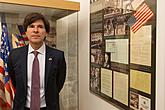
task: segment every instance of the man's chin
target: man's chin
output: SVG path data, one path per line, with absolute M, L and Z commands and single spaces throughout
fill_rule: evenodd
M 42 41 L 31 41 L 32 44 L 37 44 L 35 45 L 39 44 L 42 44 L 44 42 Z

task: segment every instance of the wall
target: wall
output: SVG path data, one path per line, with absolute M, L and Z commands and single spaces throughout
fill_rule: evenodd
M 78 17 L 78 39 L 79 43 L 78 41 L 79 65 L 78 64 L 79 68 L 79 110 L 118 110 L 117 108 L 108 103 L 94 95 L 89 92 L 89 61 L 88 63 L 89 57 L 89 17 L 90 7 L 89 9 L 90 1 L 88 0 L 73 0 L 76 1 L 80 1 L 80 11 Z
M 79 40 L 78 44 L 79 56 L 79 100 L 79 110 L 119 110 L 110 104 L 95 96 L 89 92 L 89 62 L 88 64 L 89 56 L 89 9 L 89 0 L 74 0 L 75 1 L 79 1 L 80 3 L 80 11 L 78 17 L 79 32 L 78 33 Z M 164 8 L 165 1 L 161 0 L 157 0 L 157 46 L 157 53 L 156 58 L 157 56 L 156 71 L 156 110 L 165 110 L 165 49 L 164 51 L 165 45 L 165 31 L 164 27 L 165 23 L 165 16 L 163 6 Z
M 161 0 L 157 0 L 157 66 L 156 70 L 157 68 L 156 83 L 156 107 L 157 109 L 155 110 L 165 110 L 165 49 L 164 51 L 165 43 L 165 30 L 164 28 L 165 22 L 164 5 L 165 1 Z

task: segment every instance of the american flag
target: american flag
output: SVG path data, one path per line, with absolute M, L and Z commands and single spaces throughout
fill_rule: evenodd
M 26 35 L 25 31 L 23 27 L 23 25 L 21 25 L 17 24 L 18 29 L 20 33 L 20 36 L 18 33 L 17 36 L 16 36 L 20 42 L 24 42 L 25 45 L 29 44 L 28 43 L 28 37 Z M 21 46 L 23 46 L 22 44 Z
M 13 34 L 11 35 L 12 39 L 12 48 L 16 48 L 21 47 L 26 45 L 24 39 L 23 41 L 23 37 L 17 34 Z
M 21 35 L 25 35 L 25 31 L 24 30 L 23 25 L 17 25 L 20 33 Z
M 131 27 L 132 32 L 134 32 L 134 33 L 140 29 L 149 19 L 151 19 L 154 14 L 153 14 L 152 10 L 148 7 L 146 3 L 145 3 L 133 14 L 134 15 L 130 17 L 130 20 L 129 18 L 127 22 Z
M 1 34 L 0 39 L 0 110 L 11 110 L 12 108 L 12 103 L 14 96 L 14 89 L 12 85 L 11 81 L 8 74 L 8 66 L 7 68 L 8 57 L 10 50 L 9 38 L 8 37 L 7 25 L 4 21 L 2 16 L 1 22 L 2 20 L 0 27 L 1 29 L 0 36 Z

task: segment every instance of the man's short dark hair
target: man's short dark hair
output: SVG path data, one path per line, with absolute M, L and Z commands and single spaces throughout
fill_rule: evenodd
M 48 34 L 50 31 L 50 26 L 49 22 L 42 14 L 38 13 L 31 13 L 27 15 L 24 20 L 23 25 L 25 31 L 27 31 L 27 27 L 34 22 L 38 20 L 42 20 L 44 23 L 46 31 Z

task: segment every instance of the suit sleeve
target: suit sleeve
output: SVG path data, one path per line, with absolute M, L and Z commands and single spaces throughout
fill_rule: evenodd
M 59 92 L 60 92 L 64 84 L 66 76 L 66 64 L 64 56 L 64 52 L 63 51 L 61 57 L 60 55 L 59 68 L 59 72 L 57 78 L 57 83 Z
M 12 56 L 13 52 L 14 51 L 11 51 L 8 58 L 8 72 L 12 82 L 13 86 L 16 87 L 15 75 L 13 65 L 13 56 L 12 58 L 13 54 Z

